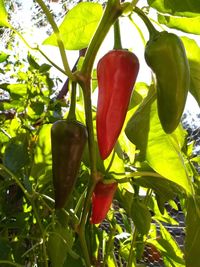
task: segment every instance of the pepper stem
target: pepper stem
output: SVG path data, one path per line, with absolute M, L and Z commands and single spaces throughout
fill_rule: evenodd
M 153 25 L 149 19 L 143 11 L 137 7 L 135 7 L 133 11 L 138 14 L 138 16 L 142 19 L 146 26 L 148 30 L 150 35 L 150 39 L 153 38 L 154 35 L 158 34 L 158 32 Z
M 70 107 L 67 119 L 69 122 L 69 120 L 72 121 L 72 120 L 75 121 L 76 119 L 76 82 L 72 82 L 71 85 L 71 100 Z
M 53 17 L 51 13 L 43 1 L 44 0 L 36 0 L 37 4 L 38 3 L 45 14 L 50 24 L 51 25 L 56 37 L 58 46 L 59 48 L 62 61 L 65 71 L 68 77 L 72 80 L 75 78 L 70 69 L 66 54 L 64 45 L 60 35 L 60 33 L 56 23 L 55 22 Z
M 120 30 L 119 17 L 114 24 L 114 49 L 122 49 L 121 35 Z

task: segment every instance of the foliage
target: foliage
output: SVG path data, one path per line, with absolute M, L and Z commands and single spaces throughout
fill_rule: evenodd
M 148 39 L 145 34 L 144 25 L 135 12 L 135 5 L 161 30 L 163 28 L 181 35 L 186 51 L 190 68 L 190 92 L 200 106 L 200 85 L 199 81 L 200 49 L 194 35 L 199 33 L 200 2 L 196 1 L 149 0 L 145 7 L 141 1 L 126 2 L 121 3 L 117 0 L 109 0 L 103 4 L 88 2 L 75 3 L 64 17 L 59 27 L 54 20 L 54 9 L 50 10 L 43 0 L 36 0 L 34 4 L 39 6 L 53 31 L 43 42 L 43 46 L 29 44 L 20 31 L 16 29 L 10 20 L 11 15 L 6 8 L 4 1 L 0 0 L 0 24 L 2 32 L 7 30 L 21 39 L 19 43 L 7 43 L 11 51 L 17 51 L 14 55 L 6 50 L 0 52 L 0 73 L 3 78 L 0 87 L 0 266 L 53 266 L 58 267 L 121 266 L 125 260 L 127 266 L 141 266 L 145 248 L 150 245 L 156 252 L 158 262 L 163 261 L 165 266 L 181 266 L 196 267 L 200 266 L 198 255 L 200 244 L 199 232 L 200 208 L 200 177 L 195 167 L 199 162 L 199 155 L 192 156 L 192 145 L 187 143 L 187 133 L 181 123 L 175 131 L 167 135 L 162 128 L 157 114 L 155 77 L 149 71 L 151 79 L 149 83 L 144 80 L 136 82 L 122 131 L 111 155 L 104 162 L 99 155 L 96 132 L 96 103 L 95 98 L 97 90 L 95 58 L 102 52 L 102 44 L 118 18 L 121 26 L 126 23 L 133 28 L 134 33 L 130 38 L 130 43 L 126 43 L 126 49 L 135 50 L 134 43 L 143 44 L 141 48 L 142 52 Z M 54 191 L 52 179 L 52 163 L 50 130 L 53 123 L 59 119 L 67 118 L 72 101 L 72 81 L 76 83 L 76 118 L 88 127 L 88 143 L 84 151 L 78 178 L 69 202 L 65 208 L 58 210 L 54 209 Z M 91 206 L 91 198 L 95 185 L 102 177 L 107 182 L 117 181 L 118 187 L 113 204 L 104 221 L 100 226 L 90 224 Z M 170 203 L 172 209 L 178 210 L 177 199 L 180 200 L 182 210 L 186 217 L 186 230 L 185 249 L 183 252 L 165 225 L 179 224 L 168 212 L 166 203 Z M 60 64 L 55 63 L 53 52 L 49 57 L 45 52 L 45 45 L 52 46 L 59 51 L 62 60 Z M 67 49 L 80 54 L 73 69 L 68 61 Z M 61 90 L 57 90 L 60 77 L 56 78 L 51 75 L 57 69 L 66 79 Z M 141 63 L 140 72 L 145 77 L 144 65 Z M 121 34 L 123 40 L 129 33 L 123 30 Z M 159 14 L 156 19 L 151 17 L 151 11 Z M 141 62 L 143 58 L 138 54 Z

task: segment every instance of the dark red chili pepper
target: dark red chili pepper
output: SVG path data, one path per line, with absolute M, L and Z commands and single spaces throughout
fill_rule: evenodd
M 53 124 L 51 131 L 52 157 L 52 161 L 53 183 L 55 191 L 55 209 L 63 208 L 70 196 L 72 191 L 75 184 L 79 169 L 83 152 L 87 139 L 87 132 L 86 128 L 81 122 L 75 121 L 59 120 Z
M 117 189 L 118 185 L 116 182 L 108 184 L 102 182 L 98 182 L 95 187 L 92 198 L 92 213 L 90 221 L 93 224 L 98 224 L 102 222 L 105 218 L 109 210 L 113 200 L 114 195 Z
M 106 159 L 111 152 L 117 140 L 122 128 L 124 122 L 128 107 L 131 95 L 137 76 L 139 69 L 139 63 L 138 59 L 135 54 L 132 53 L 127 50 L 120 49 L 118 50 L 113 50 L 109 52 L 100 59 L 97 66 L 97 76 L 99 92 L 98 92 L 97 115 L 97 136 L 99 149 L 102 159 Z

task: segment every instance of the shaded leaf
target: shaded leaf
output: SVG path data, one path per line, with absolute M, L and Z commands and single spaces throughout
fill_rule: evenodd
M 76 259 L 80 257 L 79 256 L 71 250 L 71 248 L 73 244 L 72 232 L 68 229 L 59 225 L 56 225 L 53 231 L 49 233 L 49 236 L 47 244 L 48 255 L 49 255 L 51 262 L 51 266 L 54 267 L 63 266 L 68 254 L 69 252 L 70 254 L 70 255 Z
M 158 10 L 159 12 L 171 14 L 177 16 L 187 16 L 191 17 L 196 15 L 200 13 L 200 2 L 195 0 L 171 0 L 148 0 L 148 4 L 152 7 Z
M 102 15 L 102 5 L 95 3 L 87 2 L 83 2 L 78 4 L 67 13 L 64 19 L 59 28 L 60 33 L 62 40 L 64 43 L 65 49 L 72 50 L 79 50 L 87 47 L 93 35 Z M 43 44 L 57 46 L 57 41 L 56 36 L 54 33 L 44 41 Z
M 34 162 L 31 169 L 31 176 L 36 179 L 45 179 L 49 180 L 51 178 L 52 172 L 51 173 L 52 165 L 51 144 L 51 140 L 50 133 L 52 124 L 46 124 L 41 127 L 35 149 L 34 156 Z
M 147 206 L 140 200 L 138 198 L 134 198 L 132 203 L 131 212 L 131 217 L 133 220 L 135 226 L 140 235 L 144 235 L 148 234 L 150 227 L 151 220 L 151 216 Z
M 153 189 L 156 195 L 156 198 L 159 206 L 160 212 L 164 213 L 164 204 L 171 199 L 175 199 L 174 198 L 179 192 L 180 194 L 180 187 L 175 184 L 176 183 L 171 182 L 168 180 L 160 177 L 148 176 L 142 176 L 144 177 L 135 178 L 134 181 L 136 184 L 141 186 L 145 188 L 149 188 Z
M 16 139 L 11 139 L 7 146 L 6 147 L 4 155 L 3 161 L 6 167 L 13 172 L 16 173 L 23 167 L 26 165 L 29 159 L 27 148 L 27 144 L 20 141 Z
M 146 150 L 147 146 L 149 129 L 150 125 L 150 113 L 151 105 L 155 99 L 156 97 L 155 93 L 153 91 L 149 91 L 148 95 L 133 115 L 129 120 L 127 124 L 125 129 L 125 133 L 130 141 L 134 144 L 136 145 L 136 147 L 140 149 L 140 156 L 145 159 Z
M 31 54 L 29 53 L 27 57 L 28 63 L 31 64 L 29 65 L 35 69 L 39 69 L 40 66 L 39 65 Z
M 1 255 L 0 259 L 3 260 L 7 260 L 9 257 L 11 250 L 11 248 L 9 242 L 6 238 L 2 237 L 0 237 L 0 255 Z
M 200 241 L 200 198 L 199 196 L 194 198 L 189 198 L 187 204 L 186 228 L 185 252 L 186 267 L 187 266 L 191 266 L 200 267 L 199 255 Z

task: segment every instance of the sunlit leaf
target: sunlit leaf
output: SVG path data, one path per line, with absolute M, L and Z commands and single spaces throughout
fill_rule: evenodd
M 124 153 L 126 153 L 129 158 L 130 162 L 133 163 L 135 158 L 135 152 L 136 148 L 135 145 L 132 144 L 128 139 L 124 133 L 125 132 L 122 132 L 119 138 L 119 142 L 122 149 Z
M 184 44 L 189 62 L 190 70 L 190 91 L 191 93 L 194 97 L 199 105 L 200 107 L 200 74 L 199 76 L 200 70 L 200 48 L 194 40 L 187 37 L 182 37 L 182 40 Z
M 10 94 L 12 99 L 20 99 L 20 98 L 25 96 L 27 93 L 27 85 L 25 84 L 11 84 L 7 86 L 7 89 Z
M 168 16 L 158 15 L 158 19 L 159 23 L 164 24 L 168 27 L 183 31 L 187 33 L 198 34 L 200 34 L 200 15 L 195 17 L 190 18 L 186 17 L 178 17 Z
M 111 178 L 120 179 L 122 177 L 124 177 L 125 170 L 124 168 L 124 164 L 122 156 L 119 156 L 119 153 L 113 152 L 104 162 L 105 174 L 107 178 Z M 120 152 L 123 152 L 120 149 L 119 147 Z M 117 150 L 117 146 L 115 149 Z
M 5 10 L 4 0 L 0 0 L 0 26 L 5 27 L 10 27 L 10 25 L 8 21 L 8 15 L 6 9 Z
M 125 130 L 126 134 L 130 141 L 134 143 L 141 151 L 141 152 L 150 166 L 154 170 L 165 178 L 175 183 L 183 188 L 187 193 L 191 193 L 191 185 L 189 180 L 181 153 L 181 148 L 177 139 L 177 135 L 174 139 L 175 132 L 171 135 L 165 133 L 160 123 L 157 112 L 157 102 L 152 100 L 153 99 L 150 95 L 149 102 L 147 98 L 146 102 L 139 108 L 129 121 Z
M 173 135 L 168 135 L 164 132 L 158 119 L 156 101 L 152 105 L 151 112 L 150 129 L 148 137 L 148 143 L 146 153 L 146 159 L 150 166 L 157 172 L 166 178 L 176 183 L 184 188 L 186 192 L 191 193 L 191 185 L 189 181 L 183 159 L 181 155 L 181 146 L 178 150 L 178 144 L 175 145 Z
M 64 19 L 59 28 L 60 33 L 62 40 L 64 43 L 65 49 L 72 50 L 79 50 L 87 47 L 93 35 L 102 15 L 102 5 L 97 3 L 87 2 L 83 2 L 78 4 L 67 13 Z M 53 34 L 42 43 L 45 44 L 57 46 L 57 41 L 56 36 L 57 35 Z
M 148 4 L 159 11 L 160 12 L 164 13 L 168 13 L 177 16 L 194 16 L 200 13 L 200 2 L 196 0 L 172 0 L 148 0 Z

